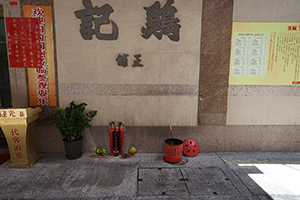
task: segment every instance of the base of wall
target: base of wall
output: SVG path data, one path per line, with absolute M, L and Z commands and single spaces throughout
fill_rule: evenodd
M 300 126 L 237 126 L 215 125 L 209 126 L 174 126 L 171 131 L 169 126 L 125 126 L 125 133 L 123 149 L 126 153 L 129 146 L 134 145 L 139 153 L 164 153 L 164 141 L 168 138 L 177 138 L 182 140 L 191 139 L 195 140 L 199 145 L 200 153 L 215 152 L 265 151 L 284 152 L 291 152 L 300 151 Z M 35 130 L 35 135 L 36 149 L 38 153 L 64 153 L 64 148 L 62 140 L 58 130 L 53 126 L 37 126 Z M 83 134 L 83 153 L 92 153 L 96 147 L 101 148 L 105 147 L 109 152 L 109 137 L 108 126 L 97 126 L 85 130 Z

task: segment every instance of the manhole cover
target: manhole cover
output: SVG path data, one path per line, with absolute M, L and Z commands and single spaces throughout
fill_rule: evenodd
M 138 176 L 138 196 L 148 196 L 165 195 L 169 196 L 176 195 L 176 196 L 181 195 L 239 195 L 239 193 L 230 180 L 226 175 L 221 168 L 217 167 L 207 167 L 203 168 L 140 168 Z
M 185 181 L 179 168 L 153 168 L 149 169 L 139 169 L 138 184 L 138 195 L 141 196 L 166 195 L 170 196 L 175 195 L 189 195 L 185 182 Z

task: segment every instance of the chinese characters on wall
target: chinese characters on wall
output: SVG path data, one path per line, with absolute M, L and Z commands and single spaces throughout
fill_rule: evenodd
M 4 110 L 1 112 L 0 110 L 0 118 L 12 118 L 21 117 L 25 117 L 25 115 L 24 111 L 18 111 L 16 114 L 16 111 L 12 110 Z
M 232 76 L 265 76 L 265 70 L 267 51 L 268 38 L 269 34 L 267 33 L 236 33 L 234 39 L 233 47 L 232 70 Z
M 90 0 L 83 0 L 83 4 L 85 8 L 85 9 L 77 11 L 75 11 L 75 14 L 78 19 L 81 19 L 80 30 L 81 35 L 83 39 L 87 40 L 91 40 L 93 35 L 95 34 L 98 40 L 116 40 L 118 37 L 118 28 L 114 21 L 110 20 L 109 21 L 109 16 L 113 11 L 112 7 L 110 5 L 106 4 L 99 8 L 97 6 L 93 7 Z M 106 24 L 110 24 L 111 22 L 112 28 L 112 33 L 110 34 L 104 34 L 100 32 L 100 29 L 101 25 Z M 94 19 L 93 15 L 99 16 L 101 17 L 95 17 Z M 95 27 L 94 29 L 91 27 Z
M 27 17 L 38 21 L 38 25 L 40 42 L 41 62 L 41 67 L 34 69 L 27 69 L 28 75 L 28 85 L 30 101 L 30 106 L 56 106 L 55 76 L 53 53 L 54 48 L 53 46 L 52 23 L 51 10 L 51 6 L 41 6 L 23 5 L 23 13 L 24 17 Z
M 147 39 L 153 34 L 160 40 L 162 37 L 162 35 L 167 35 L 171 40 L 175 41 L 179 41 L 179 30 L 181 26 L 177 23 L 180 21 L 178 18 L 175 18 L 175 14 L 177 10 L 174 6 L 170 6 L 174 3 L 174 0 L 168 0 L 164 7 L 160 8 L 161 7 L 160 2 L 156 1 L 152 6 L 148 7 L 144 7 L 144 8 L 147 12 L 147 19 L 146 28 L 143 27 L 141 31 L 142 31 L 142 37 L 146 39 Z
M 288 31 L 295 31 L 300 30 L 300 26 L 299 24 L 298 28 L 297 30 L 297 26 L 288 26 Z
M 76 11 L 74 12 L 76 17 L 81 20 L 80 28 L 80 32 L 83 39 L 87 40 L 91 40 L 93 35 L 95 34 L 97 39 L 102 40 L 116 40 L 118 37 L 118 27 L 114 21 L 109 19 L 110 14 L 114 11 L 112 7 L 108 4 L 103 5 L 99 8 L 96 6 L 93 7 L 90 0 L 83 0 L 83 4 L 86 9 Z M 156 36 L 159 40 L 162 38 L 162 35 L 168 35 L 169 39 L 175 41 L 179 41 L 179 30 L 181 26 L 177 23 L 181 20 L 175 18 L 175 14 L 178 10 L 172 5 L 174 2 L 174 0 L 168 0 L 166 4 L 161 8 L 160 2 L 156 1 L 152 6 L 143 8 L 146 10 L 147 18 L 146 28 L 143 26 L 141 30 L 143 38 L 148 39 L 152 34 Z M 100 27 L 104 24 L 112 24 L 112 34 L 104 34 L 100 32 Z M 94 16 L 101 16 L 99 17 L 92 17 Z M 92 27 L 96 27 L 93 29 Z
M 289 71 L 288 70 L 291 65 L 295 65 L 294 74 L 294 80 L 293 85 L 298 84 L 300 84 L 300 75 L 299 77 L 300 69 L 300 55 L 299 51 L 300 43 L 300 25 L 298 32 L 290 31 L 287 33 L 282 33 L 274 34 L 274 39 L 276 36 L 276 49 L 274 46 L 272 57 L 274 61 L 274 62 L 278 62 L 278 60 L 282 60 L 283 62 L 283 72 Z
M 18 129 L 12 129 L 11 132 L 12 140 L 14 144 L 14 150 L 16 158 L 20 159 L 21 157 L 22 159 L 22 148 L 20 144 L 20 140 L 19 131 Z
M 8 53 L 10 67 L 17 68 L 41 68 L 41 57 L 40 46 L 39 31 L 38 20 L 30 18 L 5 18 L 6 22 Z
M 23 137 L 27 134 L 24 134 L 24 129 L 20 128 L 20 124 L 18 124 L 11 126 L 7 135 L 5 136 L 10 140 L 8 140 L 11 146 L 10 147 L 10 151 L 14 158 L 18 159 L 23 159 L 27 157 L 29 152 L 29 154 L 33 157 L 36 153 L 34 143 L 34 129 L 35 123 L 30 123 L 27 127 L 27 131 L 28 133 L 26 137 Z M 14 119 L 18 120 L 23 119 L 28 117 L 25 109 L 19 109 L 21 110 L 13 109 L 3 109 L 1 110 L 0 111 L 0 119 Z
M 126 58 L 130 55 L 126 54 L 123 54 L 122 56 L 120 53 L 116 59 L 118 66 L 120 66 L 127 67 L 128 65 L 128 58 Z M 139 54 L 135 55 L 134 54 L 135 60 L 133 62 L 132 68 L 133 67 L 143 67 L 143 64 L 141 64 L 141 58 L 140 60 L 141 55 Z
M 80 29 L 80 33 L 83 39 L 88 40 L 92 40 L 94 33 L 98 40 L 117 40 L 118 36 L 118 26 L 114 21 L 109 19 L 110 15 L 114 10 L 108 3 L 104 5 L 99 8 L 98 6 L 93 6 L 90 0 L 83 0 L 83 5 L 86 9 L 79 10 L 74 12 L 76 17 L 81 20 Z M 160 2 L 156 1 L 152 6 L 143 8 L 146 10 L 147 20 L 146 27 L 142 27 L 141 32 L 143 38 L 148 39 L 151 35 L 155 35 L 157 39 L 161 40 L 162 36 L 164 35 L 168 36 L 170 40 L 175 41 L 179 41 L 179 30 L 181 26 L 178 23 L 180 20 L 174 16 L 177 10 L 172 4 L 174 3 L 174 0 L 168 0 L 166 4 L 161 8 Z M 128 54 L 118 54 L 116 59 L 118 66 L 128 67 Z M 105 24 L 111 24 L 112 28 L 112 34 L 105 34 L 100 32 L 100 27 Z M 141 62 L 141 56 L 142 55 L 138 54 L 134 56 L 135 60 L 133 62 L 132 67 L 141 67 L 145 66 Z
M 37 84 L 37 90 L 38 104 L 41 105 L 48 105 L 49 103 L 48 81 L 48 71 L 46 59 L 46 50 L 45 29 L 45 24 L 44 9 L 38 7 L 32 9 L 32 17 L 38 19 L 40 32 L 41 55 L 41 59 L 42 67 L 37 69 L 36 68 L 37 76 L 36 74 Z
M 22 150 L 23 148 L 21 144 L 20 139 L 19 130 L 16 128 L 14 128 L 10 130 L 11 135 L 10 135 L 13 142 L 13 148 L 15 155 L 15 156 L 17 159 L 21 159 L 23 157 L 22 154 Z M 24 111 L 7 110 L 4 110 L 0 111 L 0 118 L 20 118 L 25 117 L 25 115 Z
M 234 85 L 300 85 L 300 55 L 299 51 L 300 39 L 300 25 L 296 22 L 291 23 L 245 22 L 233 22 L 232 40 L 231 61 L 229 84 Z

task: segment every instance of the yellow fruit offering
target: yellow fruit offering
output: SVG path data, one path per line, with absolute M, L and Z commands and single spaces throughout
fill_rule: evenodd
M 130 146 L 128 150 L 128 153 L 133 153 L 131 154 L 136 153 L 136 148 L 134 146 Z

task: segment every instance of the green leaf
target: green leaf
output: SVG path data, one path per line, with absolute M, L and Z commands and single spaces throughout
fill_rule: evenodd
M 87 128 L 91 128 L 90 121 L 91 123 L 92 118 L 96 116 L 97 112 L 98 111 L 91 111 L 85 112 L 85 109 L 87 105 L 86 103 L 75 104 L 75 103 L 76 102 L 72 101 L 69 106 L 63 109 L 64 108 L 59 107 L 55 112 L 55 113 L 48 117 L 47 117 L 40 121 L 48 121 L 53 124 L 55 125 L 55 126 L 60 132 L 64 139 L 68 141 L 72 141 L 79 140 L 84 129 Z

